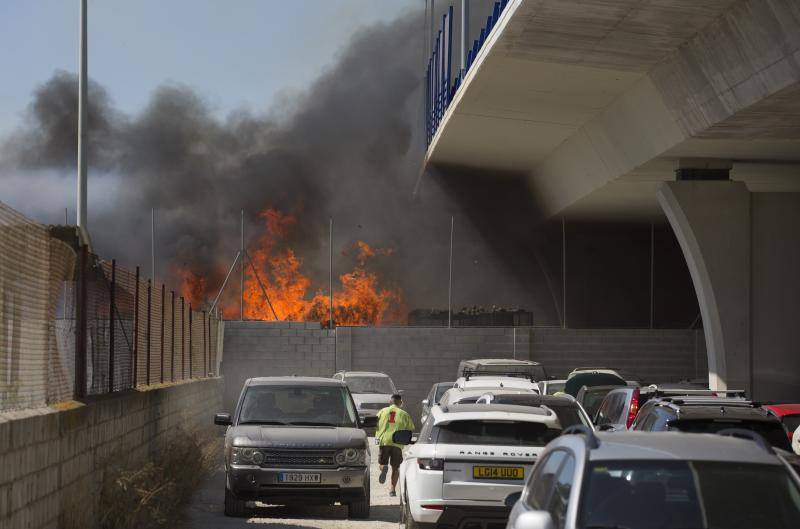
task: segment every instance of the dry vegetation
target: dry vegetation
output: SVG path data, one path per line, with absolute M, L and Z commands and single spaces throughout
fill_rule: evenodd
M 182 508 L 190 499 L 195 489 L 211 471 L 219 456 L 222 439 L 195 432 L 181 431 L 175 435 L 172 443 L 144 465 L 123 464 L 110 467 L 103 480 L 100 499 L 100 529 L 155 529 L 173 526 L 180 516 Z

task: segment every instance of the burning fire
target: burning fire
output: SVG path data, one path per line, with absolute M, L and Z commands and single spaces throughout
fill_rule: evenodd
M 256 249 L 248 251 L 257 273 L 247 263 L 244 289 L 245 319 L 270 320 L 278 319 L 288 321 L 318 321 L 328 326 L 330 299 L 326 288 L 314 288 L 310 277 L 302 273 L 303 261 L 286 242 L 287 235 L 296 223 L 296 217 L 273 209 L 266 209 L 259 214 L 265 226 Z M 375 248 L 362 241 L 357 241 L 354 246 L 356 263 L 353 270 L 339 276 L 340 286 L 333 292 L 333 319 L 335 325 L 374 325 L 406 322 L 406 309 L 402 292 L 399 288 L 381 286 L 379 276 L 368 268 L 370 261 L 378 257 L 391 256 L 395 251 L 390 248 Z M 182 274 L 185 295 L 193 300 L 197 292 L 206 292 L 206 285 L 199 285 L 200 278 L 185 269 Z M 232 314 L 238 313 L 238 302 L 232 303 L 229 297 L 225 312 Z M 267 303 L 264 292 L 270 298 Z

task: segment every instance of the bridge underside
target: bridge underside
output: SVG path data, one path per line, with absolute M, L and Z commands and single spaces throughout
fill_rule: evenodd
M 426 168 L 455 174 L 464 169 L 515 175 L 526 182 L 542 217 L 638 219 L 668 218 L 679 241 L 691 273 L 705 325 L 711 384 L 718 386 L 742 386 L 753 390 L 758 398 L 800 398 L 800 358 L 797 316 L 800 312 L 800 66 L 800 4 L 790 0 L 518 0 L 509 4 L 447 111 L 426 155 Z M 696 178 L 721 181 L 694 182 Z

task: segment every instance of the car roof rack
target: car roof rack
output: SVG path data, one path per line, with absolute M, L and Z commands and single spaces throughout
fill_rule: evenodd
M 670 396 L 698 396 L 717 397 L 719 396 L 738 397 L 746 398 L 746 390 L 717 390 L 681 389 L 677 388 L 673 389 L 661 389 L 656 386 L 653 393 L 655 397 Z
M 741 428 L 727 428 L 716 432 L 716 435 L 750 440 L 754 442 L 765 451 L 771 454 L 775 454 L 774 449 L 764 437 L 755 431 Z
M 594 431 L 588 426 L 581 424 L 577 424 L 568 427 L 562 431 L 562 436 L 567 435 L 582 435 L 588 449 L 596 449 L 599 447 L 600 443 L 596 436 Z
M 470 377 L 477 376 L 511 377 L 514 378 L 523 378 L 528 379 L 532 382 L 536 382 L 534 375 L 520 371 L 507 371 L 509 372 L 475 369 L 464 369 L 464 375 L 465 381 L 469 381 Z
M 663 397 L 660 399 L 662 403 L 690 406 L 712 406 L 745 407 L 750 408 L 755 407 L 759 407 L 760 405 L 749 400 L 738 398 L 722 398 L 707 396 L 674 396 L 672 397 Z

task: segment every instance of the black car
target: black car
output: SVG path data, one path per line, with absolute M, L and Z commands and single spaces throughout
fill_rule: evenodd
M 632 430 L 649 431 L 676 431 L 696 433 L 716 433 L 722 430 L 735 428 L 751 430 L 760 434 L 773 446 L 791 452 L 791 447 L 781 423 L 758 404 L 741 397 L 721 397 L 710 394 L 661 397 L 653 398 L 643 405 L 631 427 Z

